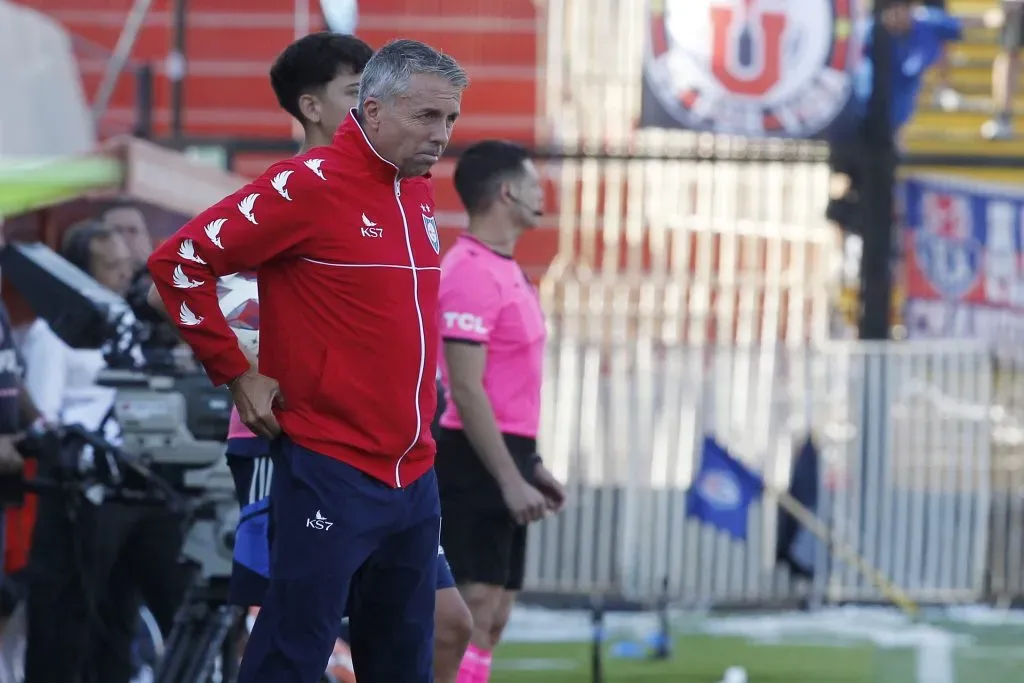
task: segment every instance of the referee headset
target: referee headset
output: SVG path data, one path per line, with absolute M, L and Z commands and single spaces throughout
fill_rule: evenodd
M 521 199 L 510 190 L 506 190 L 505 195 L 508 199 L 526 211 L 527 213 L 535 218 L 539 218 L 543 217 L 544 213 L 542 209 L 531 205 Z
M 510 191 L 505 193 L 508 199 L 525 210 L 529 214 L 536 218 L 541 218 L 544 214 L 543 210 L 530 205 L 519 198 Z

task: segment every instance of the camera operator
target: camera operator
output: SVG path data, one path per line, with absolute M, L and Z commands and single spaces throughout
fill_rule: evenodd
M 121 236 L 127 246 L 131 262 L 132 276 L 123 296 L 142 325 L 142 352 L 150 365 L 165 368 L 181 366 L 182 357 L 174 355 L 175 350 L 184 346 L 176 328 L 168 322 L 161 312 L 152 308 L 147 301 L 147 295 L 152 283 L 146 264 L 147 259 L 154 248 L 144 213 L 133 203 L 119 200 L 107 205 L 102 214 L 102 221 L 104 225 Z M 194 366 L 182 369 L 194 370 Z M 192 356 L 190 351 L 184 357 Z
M 131 257 L 133 272 L 145 271 L 146 262 L 153 249 L 152 240 L 147 225 L 145 216 L 141 209 L 131 202 L 118 200 L 107 205 L 102 214 L 101 220 L 104 225 L 121 236 L 128 248 Z
M 29 561 L 28 638 L 25 666 L 26 681 L 126 683 L 132 678 L 131 646 L 136 633 L 141 596 L 165 635 L 169 633 L 189 577 L 179 559 L 184 533 L 182 518 L 163 509 L 106 501 L 96 505 L 80 502 L 76 508 L 58 496 L 41 496 Z M 28 366 L 26 383 L 45 405 L 44 415 L 55 422 L 78 424 L 101 433 L 108 442 L 118 444 L 121 430 L 113 416 L 115 390 L 95 385 L 96 374 L 106 366 L 101 350 L 70 349 L 43 321 L 36 321 L 25 336 L 27 355 L 38 361 Z M 63 256 L 104 285 L 122 295 L 128 290 L 133 273 L 131 253 L 121 235 L 97 221 L 86 221 L 71 228 L 64 239 Z M 106 456 L 87 447 L 73 454 L 75 467 L 86 470 L 94 459 Z

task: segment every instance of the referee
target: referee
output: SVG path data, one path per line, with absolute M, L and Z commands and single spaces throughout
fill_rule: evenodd
M 500 639 L 516 595 L 523 583 L 527 525 L 563 507 L 564 488 L 543 465 L 536 449 L 546 327 L 535 290 L 512 256 L 518 237 L 535 226 L 543 214 L 543 190 L 537 170 L 523 147 L 504 141 L 483 141 L 467 149 L 457 164 L 453 183 L 469 215 L 469 227 L 443 259 L 439 299 L 439 326 L 443 343 L 442 380 L 448 402 L 441 418 L 436 467 L 442 506 L 442 540 L 454 577 L 473 618 L 474 628 L 458 679 L 459 683 L 486 683 L 490 674 L 491 654 Z

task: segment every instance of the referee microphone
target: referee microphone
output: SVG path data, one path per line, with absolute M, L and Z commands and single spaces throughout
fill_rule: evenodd
M 544 213 L 541 209 L 531 206 L 514 195 L 510 192 L 506 192 L 506 195 L 511 201 L 525 209 L 535 217 L 539 218 L 543 217 Z

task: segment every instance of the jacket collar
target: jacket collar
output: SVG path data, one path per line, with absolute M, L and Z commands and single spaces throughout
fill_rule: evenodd
M 387 182 L 394 182 L 399 168 L 385 159 L 374 149 L 356 116 L 356 109 L 352 109 L 337 131 L 333 140 L 333 145 L 342 149 L 353 152 L 362 160 L 365 169 L 369 170 L 373 175 Z
M 365 167 L 376 177 L 388 182 L 394 182 L 399 168 L 379 154 L 370 142 L 362 126 L 357 117 L 357 109 L 351 109 L 348 115 L 336 132 L 332 144 L 341 149 L 355 153 L 363 162 Z M 431 174 L 427 173 L 424 177 L 429 178 Z

